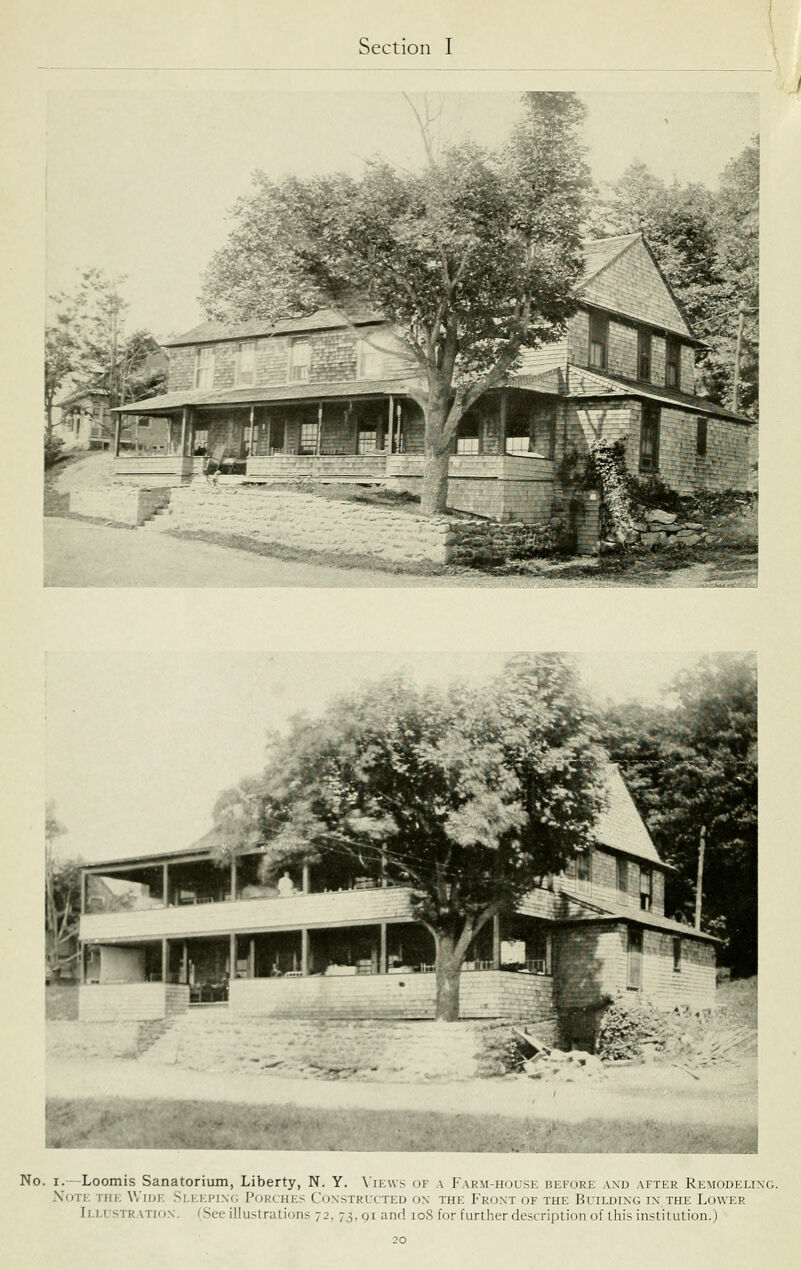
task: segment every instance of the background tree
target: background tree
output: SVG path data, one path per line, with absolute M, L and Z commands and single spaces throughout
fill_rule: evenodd
M 399 172 L 383 159 L 369 161 L 359 181 L 344 174 L 275 182 L 256 172 L 251 192 L 236 203 L 229 242 L 211 259 L 200 299 L 208 315 L 232 320 L 269 319 L 330 304 L 347 313 L 357 300 L 369 303 L 397 327 L 420 369 L 421 387 L 411 392 L 425 413 L 425 448 L 422 511 L 433 514 L 445 509 L 449 450 L 461 417 L 487 390 L 502 383 L 525 347 L 536 347 L 559 337 L 574 306 L 574 286 L 581 272 L 580 228 L 589 179 L 580 132 L 587 111 L 575 95 L 566 93 L 524 93 L 521 115 L 506 145 L 492 153 L 468 141 L 439 148 L 433 139 L 434 118 L 428 101 L 420 110 L 412 103 L 420 128 L 426 162 L 418 172 Z
M 568 857 L 584 849 L 602 802 L 601 757 L 593 738 L 591 721 L 572 667 L 556 655 L 515 658 L 498 677 L 480 686 L 417 687 L 404 678 L 388 678 L 335 701 L 318 719 L 295 718 L 287 735 L 271 738 L 268 763 L 261 776 L 221 795 L 216 812 L 223 861 L 232 853 L 263 846 L 262 878 L 272 881 L 285 869 L 309 861 L 325 870 L 342 871 L 342 862 L 411 888 L 413 916 L 430 930 L 435 944 L 437 1018 L 458 1019 L 460 968 L 472 942 L 494 914 L 509 913 L 543 874 L 560 870 Z
M 757 971 L 757 895 L 758 873 L 757 810 L 757 699 L 756 666 L 752 656 L 722 656 L 704 659 L 696 670 L 681 674 L 673 684 L 673 707 L 629 704 L 607 712 L 603 722 L 604 738 L 614 760 L 618 762 L 664 860 L 678 871 L 669 880 L 669 907 L 685 920 L 693 921 L 701 827 L 707 832 L 703 885 L 703 928 L 726 937 L 725 958 L 738 975 Z
M 57 856 L 55 849 L 56 840 L 67 831 L 58 821 L 52 804 L 48 804 L 46 812 L 45 835 L 46 856 L 45 861 L 45 919 L 47 958 L 49 968 L 54 977 L 58 978 L 64 969 L 79 957 L 73 942 L 77 934 L 80 912 L 80 875 L 81 861 L 76 859 L 62 859 Z
M 83 351 L 79 335 L 80 311 L 77 297 L 62 293 L 52 298 L 53 318 L 45 327 L 44 390 L 45 418 L 45 440 L 52 445 L 53 437 L 53 408 L 55 400 L 64 385 L 80 372 L 83 361 Z

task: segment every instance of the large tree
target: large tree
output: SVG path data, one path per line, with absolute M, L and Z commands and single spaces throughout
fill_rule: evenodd
M 67 831 L 57 820 L 53 805 L 49 803 L 46 810 L 45 833 L 45 927 L 48 965 L 52 974 L 56 978 L 77 959 L 78 955 L 75 945 L 75 938 L 78 928 L 80 908 L 80 860 L 60 858 L 55 849 L 56 840 Z
M 570 856 L 585 849 L 603 798 L 602 762 L 588 711 L 571 665 L 556 655 L 517 657 L 494 679 L 479 686 L 418 687 L 404 677 L 383 679 L 331 704 L 318 719 L 296 718 L 285 735 L 272 737 L 267 765 L 261 776 L 221 795 L 216 809 L 221 861 L 236 852 L 264 849 L 262 875 L 267 881 L 302 861 L 335 870 L 348 860 L 411 889 L 413 915 L 431 931 L 435 944 L 437 1018 L 458 1019 L 460 967 L 474 939 L 495 914 L 508 913 L 544 874 L 559 871 Z
M 347 314 L 356 301 L 369 303 L 398 328 L 417 365 L 421 385 L 411 391 L 426 417 L 422 511 L 433 514 L 445 510 L 450 445 L 462 416 L 487 390 L 501 384 L 518 363 L 522 348 L 536 347 L 559 337 L 574 306 L 574 287 L 582 271 L 580 228 L 589 179 L 580 133 L 586 109 L 574 94 L 529 92 L 523 96 L 521 115 L 506 144 L 492 153 L 469 141 L 438 147 L 434 141 L 430 106 L 413 106 L 420 128 L 425 163 L 416 171 L 399 171 L 382 158 L 370 161 L 358 181 L 340 172 L 324 178 L 271 180 L 262 172 L 254 174 L 252 190 L 235 204 L 229 242 L 211 259 L 200 300 L 210 316 L 233 320 L 270 319 L 328 304 Z
M 673 703 L 668 707 L 631 704 L 609 711 L 604 721 L 605 740 L 612 755 L 619 764 L 662 855 L 676 870 L 669 878 L 671 908 L 688 921 L 694 916 L 701 830 L 705 830 L 702 912 L 703 928 L 724 936 L 727 962 L 740 974 L 754 973 L 757 963 L 757 693 L 755 660 L 750 656 L 725 655 L 704 659 L 695 670 L 679 675 L 673 686 Z

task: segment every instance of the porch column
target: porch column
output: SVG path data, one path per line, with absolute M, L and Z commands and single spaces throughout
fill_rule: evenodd
M 386 975 L 387 971 L 387 924 L 383 921 L 380 925 L 379 965 L 378 970 L 379 974 Z
M 255 406 L 251 404 L 249 414 L 249 428 L 250 434 L 249 438 L 248 455 L 249 456 L 253 455 L 255 428 Z
M 86 944 L 82 942 L 80 946 L 79 981 L 81 985 L 86 985 Z
M 188 946 L 186 940 L 184 940 L 182 946 L 181 969 L 181 983 L 188 984 Z
M 164 908 L 169 906 L 169 884 L 168 865 L 166 861 L 162 867 L 163 904 Z
M 230 866 L 230 896 L 231 900 L 236 900 L 237 896 L 237 862 L 235 854 L 231 859 Z
M 86 911 L 87 878 L 86 874 L 83 870 L 80 875 L 80 913 L 83 915 Z
M 169 966 L 169 950 L 167 937 L 161 939 L 161 980 L 164 985 L 168 982 Z
M 301 931 L 301 972 L 303 977 L 308 977 L 309 971 L 309 933 L 308 929 L 304 927 Z
M 402 429 L 402 402 L 398 402 L 396 412 L 396 453 L 401 453 Z
M 181 457 L 184 457 L 186 453 L 186 442 L 188 415 L 188 407 L 184 406 L 182 409 L 181 420 L 181 430 L 180 453 Z
M 118 457 L 120 452 L 121 430 L 121 415 L 119 411 L 115 411 L 114 436 L 114 458 Z
M 382 434 L 380 438 L 377 436 L 377 448 L 386 452 L 391 452 L 391 441 L 394 413 L 394 396 L 390 393 L 388 401 L 388 414 L 386 432 L 382 427 L 381 432 Z M 379 439 L 381 440 L 381 445 L 378 444 Z M 389 438 L 389 444 L 387 444 L 387 438 Z
M 380 858 L 380 886 L 386 889 L 388 882 L 386 875 L 386 866 L 387 860 L 386 855 L 386 851 L 382 848 Z
M 272 442 L 272 417 L 268 410 L 266 422 L 266 453 L 269 458 L 271 456 Z
M 237 945 L 237 935 L 232 931 L 229 936 L 229 980 L 236 979 Z
M 323 403 L 322 400 L 318 403 L 318 421 L 315 453 L 319 456 L 321 452 L 322 429 L 323 421 Z
M 501 928 L 500 917 L 497 913 L 493 916 L 492 923 L 492 961 L 494 970 L 499 970 L 501 965 Z
M 255 978 L 255 940 L 252 936 L 249 941 L 248 952 L 248 977 L 252 979 Z
M 304 861 L 302 867 L 302 893 L 307 895 L 310 891 L 310 866 L 308 861 Z
M 507 394 L 505 390 L 502 390 L 500 395 L 499 418 L 499 438 L 498 442 L 500 455 L 504 455 L 506 451 L 507 404 Z

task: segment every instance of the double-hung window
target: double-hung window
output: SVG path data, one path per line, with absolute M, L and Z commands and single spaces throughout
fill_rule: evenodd
M 653 876 L 652 869 L 648 866 L 642 866 L 640 869 L 640 908 L 644 911 L 650 912 L 652 907 L 653 887 Z
M 309 380 L 311 357 L 311 343 L 305 339 L 292 340 L 290 347 L 289 374 L 290 381 L 299 382 L 305 382 Z
M 680 368 L 681 348 L 679 339 L 668 336 L 666 340 L 666 363 L 665 382 L 667 387 L 680 388 Z
M 358 346 L 358 374 L 361 379 L 376 380 L 381 378 L 383 359 L 380 351 L 366 340 L 361 340 Z
M 247 341 L 240 344 L 237 349 L 236 372 L 236 381 L 239 386 L 252 386 L 255 382 L 255 342 Z
M 199 389 L 207 389 L 213 387 L 215 354 L 213 345 L 202 345 L 197 349 L 196 360 L 195 386 Z
M 651 377 L 651 332 L 643 329 L 638 329 L 638 379 L 646 381 L 650 381 Z
M 659 407 L 653 402 L 644 402 L 642 408 L 642 415 L 640 445 L 640 459 L 639 466 L 642 474 L 656 474 L 659 469 L 659 450 L 660 416 Z
M 589 322 L 589 363 L 592 368 L 603 370 L 607 367 L 608 332 L 608 318 L 602 313 L 591 312 Z

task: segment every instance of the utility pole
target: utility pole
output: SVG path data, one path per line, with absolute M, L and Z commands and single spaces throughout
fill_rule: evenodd
M 698 863 L 695 908 L 695 929 L 700 932 L 701 926 L 702 902 L 702 890 L 707 827 L 703 825 L 700 832 Z
M 739 408 L 740 365 L 744 326 L 745 306 L 741 303 L 738 310 L 738 321 L 734 361 L 733 384 L 733 393 L 732 408 L 736 413 Z

